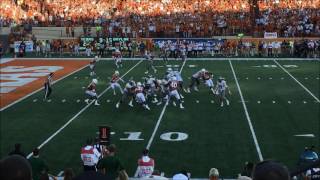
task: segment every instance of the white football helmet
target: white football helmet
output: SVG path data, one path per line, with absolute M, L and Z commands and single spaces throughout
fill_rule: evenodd
M 115 74 L 118 75 L 119 75 L 119 71 L 115 71 Z
M 137 82 L 137 86 L 142 86 L 141 82 Z
M 97 79 L 93 79 L 92 82 L 92 83 L 97 84 L 98 82 L 98 80 Z
M 201 69 L 201 72 L 205 72 L 206 71 L 203 67 L 203 69 Z
M 172 82 L 173 81 L 177 81 L 177 79 L 174 75 L 173 77 L 171 77 Z
M 98 57 L 99 56 L 95 56 L 94 60 L 95 58 L 97 61 Z

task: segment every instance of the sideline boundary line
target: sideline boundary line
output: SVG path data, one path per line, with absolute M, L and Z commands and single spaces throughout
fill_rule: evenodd
M 35 94 L 36 93 L 37 93 L 44 89 L 43 85 L 42 87 L 30 93 L 25 96 L 20 98 L 21 99 L 16 100 L 0 109 L 0 112 L 3 111 L 8 108 L 18 103 Z M 88 64 L 89 65 L 85 65 L 85 66 L 70 73 L 65 76 L 64 76 L 59 79 L 55 80 L 52 84 L 53 85 L 66 78 L 84 69 L 90 65 Z
M 274 59 L 273 61 L 278 65 L 276 66 L 278 66 L 285 72 L 295 81 L 307 92 L 319 103 L 320 103 L 320 100 L 308 89 L 301 83 L 289 72 L 279 63 Z
M 148 149 L 150 149 L 152 143 L 159 127 L 165 112 L 168 105 L 169 104 L 165 103 L 158 119 L 156 125 L 150 138 L 146 147 Z M 185 65 L 187 60 L 186 59 L 183 63 L 179 72 L 181 73 Z M 138 168 L 137 168 L 135 173 L 134 175 L 135 179 L 138 175 Z
M 243 97 L 237 77 L 232 64 L 230 60 L 229 59 L 229 63 L 235 80 L 237 87 L 242 103 L 249 126 L 251 133 L 258 155 L 260 161 L 263 161 L 263 158 L 259 144 L 256 136 L 255 131 L 252 124 L 251 119 L 248 112 L 247 107 L 245 103 L 245 101 Z
M 38 149 L 40 149 L 50 141 L 57 135 L 73 121 L 87 109 L 95 102 L 93 101 L 92 101 L 84 107 L 69 120 L 60 128 L 48 138 L 41 144 L 38 147 Z M 122 78 L 128 74 L 130 72 L 144 60 L 141 60 L 132 67 L 124 74 L 120 77 Z M 98 99 L 108 91 L 111 87 L 109 85 L 100 95 L 99 93 Z M 28 153 L 27 159 L 29 159 L 32 155 L 32 151 L 29 155 Z

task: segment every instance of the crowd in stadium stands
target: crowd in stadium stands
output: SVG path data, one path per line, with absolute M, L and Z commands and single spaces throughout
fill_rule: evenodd
M 40 150 L 37 148 L 34 149 L 31 156 L 27 158 L 25 154 L 22 150 L 20 144 L 16 144 L 14 150 L 8 154 L 10 155 L 0 160 L 0 165 L 1 179 L 4 180 L 73 180 L 128 180 L 129 178 L 123 165 L 116 153 L 118 148 L 113 144 L 106 146 L 100 145 L 98 141 L 87 140 L 87 144 L 82 147 L 80 152 L 83 170 L 82 169 L 77 176 L 71 168 L 65 168 L 64 172 L 57 176 L 51 175 L 47 162 L 40 156 Z M 246 162 L 244 167 L 238 175 L 237 180 L 291 180 L 290 173 L 287 167 L 281 163 L 273 160 L 266 160 L 255 164 L 251 162 Z M 137 167 L 138 165 L 136 176 L 138 178 L 153 180 L 169 180 L 159 170 L 155 170 L 155 160 L 149 156 L 149 149 L 144 149 L 141 156 L 137 162 Z M 304 180 L 311 180 L 315 177 L 318 177 L 320 170 L 312 165 L 310 168 L 315 172 L 308 170 L 301 174 L 292 174 L 295 175 L 293 179 L 297 179 L 297 175 L 303 177 Z M 182 169 L 172 176 L 172 180 L 190 180 L 191 176 L 191 173 L 184 169 Z M 222 177 L 217 168 L 210 168 L 208 179 L 211 180 L 217 180 Z M 306 159 L 313 157 L 317 154 L 311 149 L 306 149 L 302 154 L 309 154 Z
M 25 24 L 35 26 L 66 26 L 70 34 L 75 26 L 83 26 L 85 33 L 89 33 L 88 27 L 96 27 L 99 35 L 124 37 L 210 37 L 214 35 L 233 35 L 238 33 L 253 34 L 256 32 L 276 32 L 282 37 L 305 36 L 320 36 L 320 0 L 270 0 L 258 1 L 260 12 L 255 18 L 257 26 L 253 26 L 249 10 L 250 8 L 249 1 L 233 0 L 126 0 L 117 1 L 111 0 L 48 0 L 44 1 L 32 0 L 2 0 L 0 6 L 0 25 L 13 27 L 17 24 Z

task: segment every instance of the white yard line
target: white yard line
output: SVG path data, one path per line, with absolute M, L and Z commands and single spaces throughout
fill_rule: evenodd
M 301 83 L 290 73 L 280 64 L 274 59 L 273 61 L 285 72 L 295 81 L 306 91 L 319 103 L 320 103 L 320 100 L 308 89 Z
M 15 101 L 0 109 L 0 111 L 2 111 L 16 104 L 17 103 L 18 103 L 33 95 L 38 92 L 44 89 L 44 87 L 42 87 L 38 89 L 19 99 Z M 54 84 L 74 74 L 75 73 L 76 73 L 84 69 L 90 65 L 87 65 L 83 67 L 74 71 L 63 77 L 59 79 L 54 81 L 52 84 Z
M 81 114 L 87 109 L 95 102 L 93 101 L 92 101 L 84 107 L 77 113 L 68 121 L 60 128 L 48 138 L 41 144 L 37 147 L 40 149 L 50 141 L 65 128 Z M 120 77 L 122 78 L 128 74 L 130 72 L 144 60 L 141 60 L 132 67 L 124 74 Z M 110 86 L 104 90 L 98 97 L 99 98 L 104 94 L 110 89 Z M 32 153 L 31 153 L 27 156 L 28 160 L 32 155 Z
M 158 129 L 162 120 L 164 114 L 168 105 L 166 104 L 168 103 L 165 103 L 156 124 L 152 134 L 150 138 L 146 147 L 148 149 L 150 149 L 151 146 L 157 131 L 158 131 Z M 181 73 L 185 65 L 186 61 L 186 59 L 183 63 L 179 72 Z M 137 168 L 135 173 L 134 176 L 135 177 L 139 176 L 138 175 L 138 168 Z
M 252 124 L 251 119 L 249 115 L 245 101 L 243 97 L 242 92 L 240 88 L 239 81 L 238 83 L 237 77 L 232 64 L 230 60 L 229 59 L 229 63 L 235 80 L 239 94 L 241 98 L 242 103 L 245 113 L 249 126 L 251 133 L 256 149 L 256 150 L 258 154 L 259 160 L 262 161 L 263 159 L 263 158 L 259 144 L 256 136 L 255 131 Z

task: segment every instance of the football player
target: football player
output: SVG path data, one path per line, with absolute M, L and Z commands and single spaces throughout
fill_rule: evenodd
M 132 103 L 135 93 L 136 85 L 135 81 L 131 80 L 130 81 L 126 83 L 125 87 L 124 92 L 120 100 L 116 105 L 116 108 L 119 108 L 120 104 L 122 104 L 127 98 L 129 101 L 128 105 L 132 107 L 133 107 L 133 101 Z
M 178 91 L 178 86 L 179 82 L 178 82 L 176 77 L 173 77 L 171 81 L 169 81 L 169 100 L 167 101 L 168 105 L 171 100 L 172 100 L 173 103 L 174 106 L 176 106 L 176 104 L 174 100 L 173 100 L 171 99 L 174 97 L 179 104 L 180 108 L 180 109 L 184 109 L 184 108 L 182 104 L 180 95 Z
M 148 99 L 148 95 L 149 96 L 153 97 L 152 103 L 156 103 L 158 102 L 156 93 L 157 89 L 157 82 L 156 78 L 155 78 L 151 75 L 148 76 L 150 77 L 145 78 L 145 89 L 147 97 Z
M 51 88 L 53 76 L 55 74 L 51 73 L 50 73 L 47 78 L 44 84 L 45 95 L 44 96 L 44 101 L 46 101 L 48 99 L 52 92 L 52 88 Z
M 225 106 L 224 105 L 224 100 L 225 100 L 227 105 L 229 105 L 230 104 L 228 99 L 226 97 L 226 90 L 230 96 L 231 94 L 231 92 L 224 78 L 223 77 L 219 77 L 218 79 L 217 88 L 218 93 L 220 102 L 221 103 L 221 107 Z
M 143 107 L 144 108 L 148 110 L 150 110 L 150 109 L 146 101 L 145 95 L 144 88 L 141 82 L 137 82 L 137 85 L 135 91 L 136 102 L 139 104 L 141 104 Z
M 85 94 L 90 98 L 85 99 L 85 101 L 88 105 L 90 102 L 88 101 L 93 100 L 95 102 L 94 105 L 99 106 L 100 104 L 98 102 L 98 96 L 96 92 L 96 86 L 98 82 L 98 80 L 97 79 L 93 79 L 91 83 L 88 86 L 86 92 L 85 90 Z
M 167 80 L 165 79 L 161 79 L 163 80 L 158 80 L 157 82 L 158 86 L 158 90 L 160 98 L 159 103 L 158 101 L 157 105 L 161 105 L 163 101 L 164 103 L 167 102 L 169 93 L 169 84 Z
M 91 61 L 90 62 L 89 69 L 90 67 L 90 76 L 95 76 L 96 75 L 95 70 L 96 63 L 98 60 L 98 56 L 94 56 L 96 57 Z
M 119 83 L 118 82 L 119 80 L 123 82 L 125 81 L 120 77 L 119 71 L 115 71 L 111 78 L 110 87 L 112 88 L 114 96 L 115 94 L 116 96 L 116 92 L 115 90 L 117 87 L 120 91 L 122 95 L 123 94 L 123 90 Z
M 118 68 L 122 67 L 122 55 L 119 49 L 116 49 L 114 53 L 113 58 L 115 62 L 116 67 Z
M 155 74 L 157 71 L 156 67 L 155 69 L 153 62 L 154 64 L 154 56 L 150 53 L 152 52 L 145 51 L 145 59 L 147 62 L 147 72 L 146 70 L 145 74 L 148 74 L 151 68 L 154 72 Z
M 205 69 L 201 69 L 201 70 L 192 75 L 191 80 L 191 82 L 187 90 L 188 93 L 190 93 L 190 89 L 192 88 L 196 91 L 199 91 L 197 85 L 198 87 L 200 83 L 200 79 L 204 76 L 203 75 L 206 70 Z
M 204 84 L 211 90 L 213 94 L 216 94 L 216 91 L 214 89 L 214 84 L 212 78 L 213 80 L 213 73 L 209 72 L 210 71 L 205 71 L 203 75 Z

